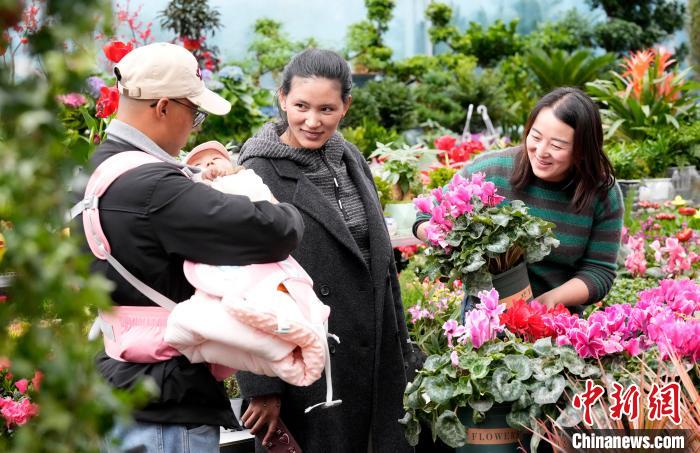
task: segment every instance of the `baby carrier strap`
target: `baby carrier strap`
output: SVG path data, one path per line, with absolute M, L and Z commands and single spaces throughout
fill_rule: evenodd
M 147 153 L 139 151 L 125 151 L 112 156 L 101 163 L 92 174 L 88 182 L 84 198 L 70 210 L 71 219 L 82 213 L 84 232 L 89 246 L 92 252 L 98 259 L 105 260 L 128 282 L 157 305 L 171 311 L 176 306 L 174 302 L 138 279 L 111 255 L 111 249 L 100 223 L 99 212 L 99 199 L 107 190 L 113 182 L 126 172 L 142 165 L 150 163 L 164 163 L 163 161 Z M 188 178 L 191 172 L 183 172 Z

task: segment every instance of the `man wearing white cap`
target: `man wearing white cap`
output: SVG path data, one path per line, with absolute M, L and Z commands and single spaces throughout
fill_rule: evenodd
M 215 265 L 242 265 L 283 260 L 298 245 L 303 231 L 303 223 L 297 209 L 286 203 L 252 202 L 247 197 L 225 194 L 190 179 L 191 171 L 175 159 L 192 131 L 210 114 L 223 115 L 229 112 L 231 104 L 204 86 L 196 59 L 184 48 L 169 43 L 157 43 L 134 49 L 115 66 L 120 102 L 116 117 L 107 127 L 107 138 L 92 156 L 91 165 L 95 168 L 110 157 L 126 151 L 138 151 L 150 154 L 160 161 L 139 166 L 119 176 L 99 200 L 99 220 L 115 259 L 138 279 L 171 300 L 178 302 L 188 299 L 195 291 L 183 275 L 183 261 L 188 260 Z M 118 427 L 113 433 L 121 445 L 109 449 L 151 452 L 219 451 L 219 426 L 233 427 L 237 424 L 223 385 L 214 378 L 206 364 L 191 364 L 183 355 L 155 363 L 135 363 L 113 358 L 102 352 L 97 359 L 98 369 L 113 386 L 128 389 L 143 377 L 151 377 L 159 387 L 160 395 L 134 414 L 135 423 Z M 92 270 L 103 274 L 115 284 L 111 296 L 114 305 L 148 307 L 156 305 L 125 279 L 106 261 L 94 260 Z

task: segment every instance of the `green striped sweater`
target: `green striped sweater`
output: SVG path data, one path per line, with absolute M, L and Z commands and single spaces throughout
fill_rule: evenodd
M 556 224 L 555 234 L 560 243 L 544 260 L 528 265 L 529 276 L 535 297 L 556 287 L 575 277 L 585 282 L 590 294 L 588 303 L 600 300 L 609 292 L 616 274 L 616 261 L 620 243 L 624 207 L 621 192 L 617 183 L 610 189 L 606 197 L 597 199 L 594 205 L 578 214 L 574 213 L 570 203 L 574 192 L 567 189 L 568 180 L 561 183 L 550 183 L 537 179 L 522 192 L 515 192 L 510 183 L 516 155 L 520 152 L 520 147 L 481 154 L 460 172 L 465 178 L 476 172 L 484 172 L 487 181 L 492 181 L 497 187 L 498 193 L 509 200 L 520 199 L 527 205 L 531 214 Z M 428 219 L 429 215 L 419 215 L 415 226 Z

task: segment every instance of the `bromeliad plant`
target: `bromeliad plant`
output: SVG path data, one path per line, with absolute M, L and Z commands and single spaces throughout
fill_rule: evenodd
M 500 303 L 497 290 L 479 292 L 480 302 L 475 309 L 467 313 L 463 326 L 451 319 L 442 326 L 449 346 L 442 353 L 430 355 L 414 380 L 408 384 L 404 396 L 404 407 L 407 413 L 400 422 L 405 425 L 407 439 L 411 445 L 417 445 L 422 423 L 430 426 L 434 438 L 438 437 L 452 447 L 463 446 L 467 439 L 466 432 L 458 416 L 458 412 L 470 414 L 475 424 L 483 420 L 487 412 L 496 404 L 510 404 L 511 409 L 506 422 L 515 429 L 538 429 L 536 419 L 548 416 L 556 420 L 566 404 L 565 390 L 570 386 L 567 377 L 585 378 L 598 375 L 598 368 L 588 364 L 569 346 L 555 346 L 549 337 L 539 339 L 532 343 L 524 341 L 508 329 L 519 319 L 521 335 L 531 338 L 547 333 L 539 330 L 531 316 L 544 317 L 554 315 L 532 303 L 527 305 L 528 315 L 527 320 L 520 314 L 510 313 L 516 306 L 507 309 Z M 538 442 L 538 437 L 533 435 L 534 443 Z
M 618 133 L 627 138 L 642 139 L 655 136 L 659 128 L 673 127 L 679 129 L 679 122 L 693 114 L 696 108 L 696 98 L 687 92 L 693 88 L 693 84 L 686 80 L 690 68 L 680 71 L 670 68 L 673 64 L 672 53 L 661 48 L 638 51 L 623 60 L 621 72 L 612 72 L 613 80 L 597 80 L 586 85 L 587 91 L 597 100 L 607 107 L 601 111 L 606 129 L 606 138 Z
M 484 173 L 474 173 L 469 180 L 457 174 L 446 187 L 432 190 L 430 195 L 416 198 L 413 203 L 423 215 L 430 216 L 426 230 L 429 246 L 426 250 L 427 259 L 426 272 L 431 280 L 446 276 L 450 281 L 461 280 L 468 294 L 476 295 L 479 291 L 492 288 L 492 276 L 506 271 L 523 261 L 530 263 L 540 261 L 560 244 L 552 232 L 554 224 L 531 215 L 523 202 L 518 200 L 503 204 L 504 197 L 497 195 L 495 185 L 485 180 Z

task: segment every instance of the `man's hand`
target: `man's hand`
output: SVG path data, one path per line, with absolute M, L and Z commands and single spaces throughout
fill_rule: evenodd
M 250 429 L 251 434 L 255 434 L 264 430 L 265 425 L 267 425 L 267 429 L 262 442 L 263 446 L 268 442 L 270 436 L 277 429 L 277 422 L 280 412 L 281 400 L 279 395 L 264 395 L 266 396 L 253 397 L 245 413 L 241 416 L 241 420 L 246 428 Z

